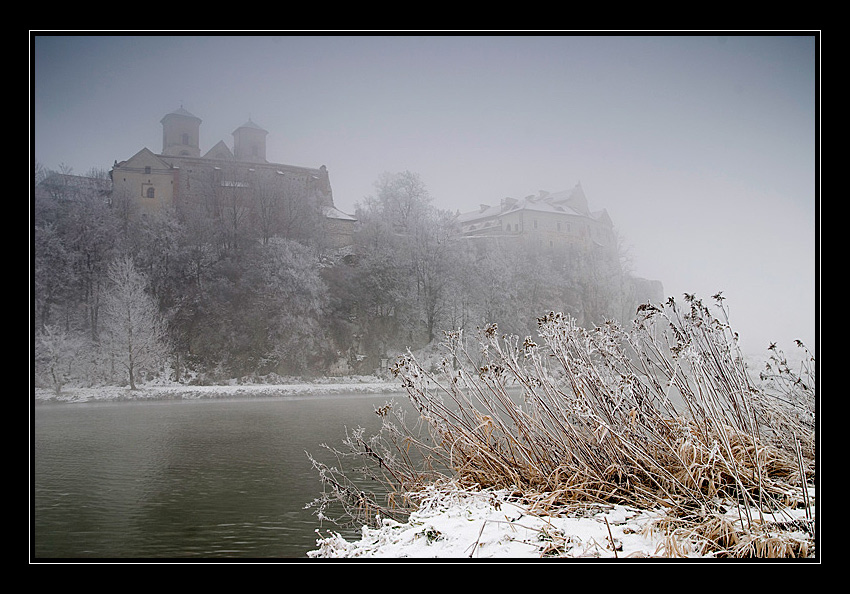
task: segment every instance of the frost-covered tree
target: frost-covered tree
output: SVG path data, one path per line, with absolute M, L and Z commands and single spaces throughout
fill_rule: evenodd
M 453 271 L 460 267 L 460 255 L 456 241 L 457 231 L 452 215 L 446 211 L 430 209 L 417 223 L 415 231 L 412 235 L 412 260 L 416 283 L 416 295 L 420 313 L 421 321 L 424 326 L 426 340 L 429 344 L 437 337 L 437 333 L 446 322 L 446 312 L 451 309 L 448 302 L 456 297 L 452 295 L 449 289 Z
M 425 184 L 418 175 L 409 171 L 398 173 L 383 173 L 375 183 L 376 195 L 372 202 L 372 210 L 380 213 L 381 217 L 391 225 L 396 232 L 409 235 L 414 232 L 415 227 L 421 222 L 422 218 L 428 217 L 432 199 Z
M 35 313 L 35 322 L 38 327 L 42 327 L 59 322 L 54 320 L 53 309 L 58 306 L 66 311 L 71 290 L 76 281 L 72 267 L 72 258 L 65 245 L 62 237 L 52 223 L 36 224 L 33 231 L 34 245 L 33 272 L 33 302 Z M 68 320 L 65 315 L 66 329 Z
M 34 194 L 33 228 L 37 230 L 35 244 L 40 288 L 46 289 L 36 297 L 43 323 L 53 323 L 50 319 L 52 307 L 62 308 L 66 328 L 74 327 L 88 330 L 93 341 L 98 340 L 100 301 L 104 287 L 106 267 L 111 259 L 119 238 L 119 226 L 104 190 L 107 184 L 102 174 L 92 177 L 72 176 L 70 168 L 62 168 L 59 172 L 45 171 L 37 172 L 36 179 L 40 180 Z
M 357 215 L 360 225 L 357 250 L 363 280 L 361 298 L 364 312 L 373 317 L 368 324 L 367 334 L 381 333 L 370 341 L 385 344 L 400 340 L 402 344 L 430 343 L 445 321 L 450 308 L 447 302 L 449 283 L 454 264 L 457 260 L 456 231 L 452 215 L 434 208 L 427 188 L 417 174 L 406 172 L 382 175 L 376 183 L 376 196 L 367 198 L 358 208 Z
M 147 279 L 137 271 L 131 257 L 121 257 L 109 264 L 108 277 L 110 285 L 103 299 L 104 327 L 108 335 L 104 342 L 108 343 L 108 351 L 117 363 L 126 370 L 131 390 L 136 388 L 136 382 L 140 372 L 155 367 L 162 359 L 166 351 L 167 337 L 166 327 L 155 301 L 148 291 Z
M 261 253 L 260 267 L 263 281 L 258 297 L 257 310 L 264 309 L 270 349 L 266 355 L 274 361 L 278 371 L 302 373 L 311 371 L 316 361 L 322 358 L 327 347 L 327 341 L 323 317 L 328 306 L 327 286 L 321 276 L 318 263 L 309 249 L 294 241 L 281 238 L 271 238 Z
M 307 245 L 322 239 L 321 226 L 321 210 L 316 196 L 311 193 L 305 185 L 297 180 L 288 178 L 275 171 L 260 170 L 251 175 L 250 199 L 252 204 L 252 223 L 257 238 L 265 245 L 275 236 L 295 240 Z
M 72 375 L 72 366 L 82 342 L 78 336 L 73 335 L 60 326 L 46 325 L 36 334 L 35 347 L 36 373 L 39 378 L 50 385 L 57 396 L 61 394 L 62 387 L 68 382 Z
M 69 210 L 66 242 L 74 256 L 76 276 L 79 280 L 78 297 L 84 308 L 92 340 L 98 340 L 101 299 L 106 279 L 105 273 L 117 241 L 117 222 L 105 201 L 99 196 L 92 194 L 86 194 L 79 197 Z

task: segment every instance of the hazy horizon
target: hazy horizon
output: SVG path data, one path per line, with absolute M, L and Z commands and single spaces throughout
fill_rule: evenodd
M 250 118 L 268 131 L 268 161 L 308 167 L 327 166 L 337 208 L 351 214 L 383 172 L 413 171 L 419 175 L 439 208 L 466 211 L 510 197 L 565 190 L 581 183 L 592 210 L 605 208 L 629 247 L 635 275 L 662 281 L 666 297 L 695 292 L 705 299 L 722 290 L 745 350 L 761 354 L 772 341 L 791 353 L 798 338 L 815 350 L 819 175 L 818 37 L 807 35 L 457 35 L 375 36 L 319 35 L 35 36 L 31 58 L 32 157 L 45 168 L 71 167 L 77 175 L 127 159 L 145 147 L 158 154 L 162 148 L 161 117 L 181 106 L 201 118 L 201 153 L 222 140 L 232 147 L 232 131 Z

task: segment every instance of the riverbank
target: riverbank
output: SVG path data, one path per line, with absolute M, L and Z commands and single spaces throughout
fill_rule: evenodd
M 283 396 L 317 396 L 321 395 L 398 393 L 403 391 L 399 381 L 382 379 L 376 376 L 349 376 L 336 378 L 324 378 L 311 381 L 294 381 L 290 383 L 257 384 L 251 383 L 236 383 L 220 385 L 151 384 L 139 386 L 135 391 L 128 387 L 104 386 L 87 388 L 77 387 L 65 387 L 58 396 L 52 389 L 34 387 L 34 400 L 36 404 L 55 403 L 71 403 L 131 401 L 180 400 L 198 400 L 205 399 L 274 397 Z
M 571 559 L 575 561 L 649 559 L 657 561 L 731 557 L 758 549 L 762 556 L 774 557 L 774 561 L 801 559 L 816 561 L 813 519 L 816 515 L 814 487 L 808 489 L 811 504 L 808 510 L 790 506 L 767 513 L 749 512 L 756 520 L 749 528 L 741 508 L 729 501 L 726 513 L 716 517 L 715 521 L 740 535 L 729 541 L 727 550 L 721 550 L 699 530 L 699 524 L 684 522 L 674 530 L 667 509 L 643 510 L 623 505 L 601 504 L 576 505 L 559 513 L 547 513 L 528 504 L 521 504 L 506 491 L 464 489 L 451 484 L 428 486 L 420 495 L 419 507 L 404 524 L 383 518 L 377 528 L 363 527 L 360 540 L 349 541 L 333 531 L 318 532 L 317 548 L 306 553 L 311 558 L 492 559 L 535 559 L 548 558 Z

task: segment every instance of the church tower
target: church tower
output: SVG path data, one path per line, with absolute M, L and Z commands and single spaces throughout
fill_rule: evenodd
M 233 132 L 234 140 L 234 156 L 237 161 L 260 163 L 266 163 L 266 136 L 268 132 L 253 122 L 249 118 L 248 122 L 239 127 Z
M 163 128 L 163 145 L 162 154 L 169 156 L 179 156 L 200 157 L 199 134 L 201 119 L 195 116 L 181 107 L 177 110 L 166 115 L 161 121 Z

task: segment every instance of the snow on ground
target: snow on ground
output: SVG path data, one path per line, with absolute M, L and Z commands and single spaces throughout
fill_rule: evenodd
M 243 384 L 213 385 L 207 386 L 176 384 L 156 384 L 139 386 L 137 390 L 131 390 L 127 387 L 118 387 L 112 386 L 88 388 L 64 387 L 58 397 L 52 390 L 44 388 L 34 388 L 34 397 L 36 402 L 86 402 L 136 400 L 187 400 L 227 398 L 284 396 L 307 396 L 349 394 L 369 394 L 394 393 L 402 391 L 400 383 L 381 379 L 373 376 L 332 378 L 308 382 L 281 383 L 269 384 Z
M 427 490 L 419 508 L 404 524 L 382 518 L 380 528 L 363 527 L 360 541 L 348 542 L 337 533 L 330 532 L 317 540 L 317 549 L 307 553 L 310 558 L 467 558 L 525 559 L 548 557 L 591 559 L 667 557 L 664 537 L 659 530 L 653 530 L 651 524 L 664 516 L 664 510 L 644 511 L 621 505 L 592 505 L 565 517 L 539 515 L 508 499 L 505 491 L 468 491 L 457 489 L 448 491 L 433 486 Z M 805 510 L 787 509 L 766 521 L 805 520 Z M 680 544 L 677 552 L 689 558 L 710 557 L 701 553 L 697 545 Z M 808 534 L 801 532 L 792 534 L 802 540 L 811 540 Z M 738 521 L 738 510 L 732 509 L 727 514 Z
M 615 553 L 610 544 L 608 529 L 609 524 L 620 557 L 647 556 L 654 553 L 658 543 L 641 534 L 644 525 L 659 514 L 647 513 L 621 506 L 609 506 L 588 510 L 586 517 L 564 518 L 540 516 L 531 513 L 525 507 L 506 501 L 504 492 L 458 492 L 448 496 L 436 493 L 425 500 L 404 525 L 384 518 L 380 528 L 363 527 L 361 540 L 350 544 L 336 533 L 317 541 L 318 550 L 308 552 L 308 557 L 445 558 L 540 558 L 552 547 L 558 547 L 561 555 L 569 557 L 614 557 Z

